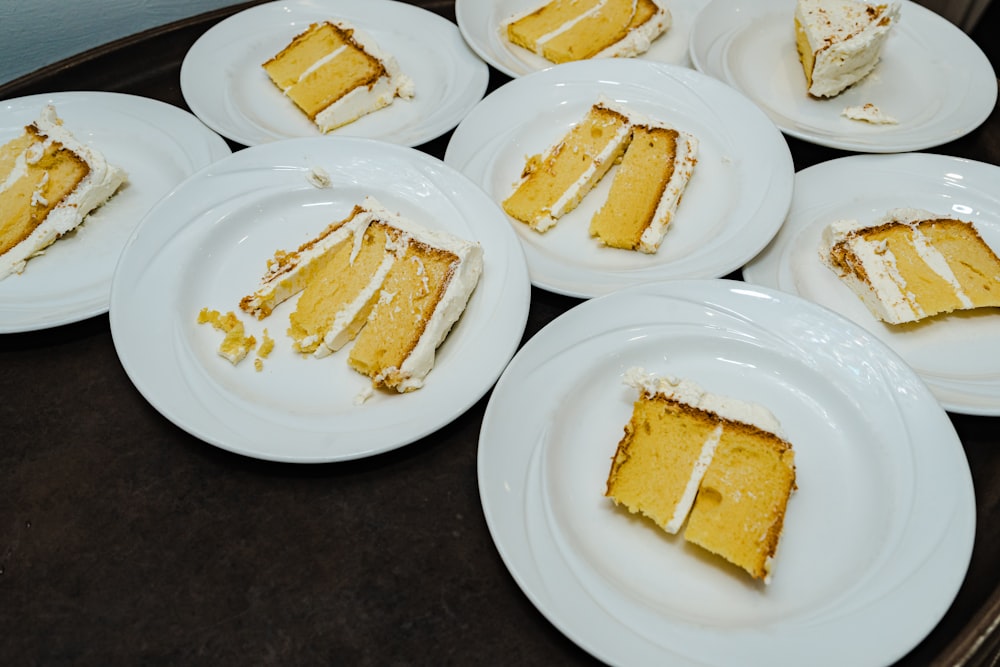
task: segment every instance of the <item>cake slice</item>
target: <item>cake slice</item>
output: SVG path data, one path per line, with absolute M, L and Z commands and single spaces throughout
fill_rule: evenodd
M 668 29 L 671 23 L 671 13 L 657 0 L 552 0 L 509 18 L 501 27 L 502 33 L 508 41 L 535 53 L 554 63 L 561 63 L 599 57 L 632 57 L 648 50 L 652 42 Z
M 630 114 L 634 124 L 628 146 L 613 178 L 608 198 L 590 221 L 590 233 L 607 246 L 650 253 L 657 251 L 667 231 L 693 172 L 697 159 L 697 139 L 691 134 L 668 127 L 655 121 Z
M 825 228 L 819 252 L 820 258 L 857 295 L 876 318 L 890 324 L 914 322 L 936 315 L 961 310 L 1000 306 L 1000 260 L 979 234 L 973 224 L 919 209 L 901 208 L 888 211 L 886 215 L 869 225 L 853 219 L 836 221 Z
M 381 50 L 372 37 L 348 23 L 327 21 L 312 24 L 281 51 L 262 65 L 272 82 L 323 132 L 328 132 L 393 103 L 396 97 L 410 98 L 414 93 L 412 80 L 402 73 L 395 58 Z
M 278 304 L 298 294 L 288 332 L 298 351 L 322 358 L 355 341 L 347 359 L 352 367 L 371 378 L 373 385 L 403 392 L 420 388 L 434 364 L 436 351 L 463 313 L 483 271 L 483 252 L 480 245 L 441 231 L 431 230 L 383 207 L 375 198 L 367 197 L 347 217 L 328 226 L 319 235 L 292 252 L 277 250 L 257 290 L 241 300 L 240 308 L 260 319 L 267 318 Z
M 126 179 L 125 171 L 110 164 L 98 150 L 79 141 L 63 124 L 53 105 L 45 105 L 36 121 L 25 127 L 22 134 L 0 147 L 0 279 L 23 271 L 28 260 L 37 255 L 62 236 L 79 226 L 89 214 L 115 194 Z
M 625 381 L 640 392 L 614 455 L 604 494 L 630 511 L 646 516 L 667 532 L 675 535 L 687 521 L 684 539 L 720 556 L 767 583 L 784 523 L 787 502 L 795 486 L 794 454 L 791 445 L 781 437 L 779 421 L 762 405 L 709 393 L 690 380 L 653 376 L 635 368 L 627 370 Z
M 896 0 L 880 4 L 870 3 L 857 0 L 797 0 L 794 16 L 797 52 L 806 78 L 808 93 L 817 97 L 833 97 L 870 74 L 880 59 L 882 49 L 893 25 L 899 20 L 900 3 Z
M 591 107 L 581 121 L 573 126 L 565 135 L 542 154 L 528 157 L 520 179 L 515 185 L 513 192 L 502 203 L 504 210 L 512 217 L 527 224 L 536 231 L 543 232 L 555 225 L 559 218 L 575 208 L 583 198 L 620 158 L 625 150 L 631 131 L 631 125 L 626 115 L 604 102 L 599 102 Z

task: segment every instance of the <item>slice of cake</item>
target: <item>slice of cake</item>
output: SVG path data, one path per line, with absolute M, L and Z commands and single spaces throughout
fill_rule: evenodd
M 501 32 L 508 41 L 556 63 L 603 57 L 631 57 L 646 52 L 653 41 L 670 27 L 671 13 L 658 0 L 552 0 L 509 18 L 501 27 Z
M 709 550 L 767 583 L 783 526 L 788 498 L 796 487 L 794 457 L 791 445 L 781 437 L 779 421 L 765 408 L 757 404 L 712 394 L 689 380 L 655 376 L 630 368 L 624 380 L 640 392 L 611 464 L 605 495 L 631 512 L 644 515 L 673 535 L 687 522 L 684 539 Z
M 692 174 L 697 160 L 697 139 L 691 134 L 668 127 L 653 120 L 629 114 L 634 124 L 628 147 L 614 176 L 607 200 L 590 221 L 590 233 L 607 246 L 650 253 L 657 251 L 671 222 Z
M 373 386 L 391 388 L 403 392 L 419 388 L 434 364 L 436 351 L 464 311 L 482 273 L 483 255 L 481 246 L 447 233 L 428 229 L 386 208 L 369 196 L 344 219 L 329 225 L 322 233 L 293 252 L 276 251 L 257 291 L 241 299 L 241 309 L 263 320 L 280 303 L 297 294 L 301 294 L 290 317 L 289 333 L 296 349 L 322 358 L 354 340 L 348 359 L 352 367 L 372 378 Z
M 393 103 L 396 97 L 410 98 L 414 95 L 412 80 L 402 73 L 394 57 L 382 51 L 370 36 L 345 21 L 313 23 L 281 51 L 262 66 L 274 84 L 325 133 Z
M 115 194 L 126 178 L 125 171 L 110 164 L 99 151 L 77 140 L 63 124 L 52 105 L 42 108 L 39 118 L 25 128 L 22 134 L 0 147 L 0 279 L 23 271 L 28 260 L 38 254 L 62 236 L 80 225 L 89 214 Z
M 1000 259 L 984 241 L 971 223 L 912 208 L 893 209 L 875 223 L 867 224 L 854 220 L 840 220 L 829 225 L 824 231 L 819 256 L 863 302 L 875 317 L 890 324 L 906 323 L 958 310 L 1000 306 Z
M 508 214 L 539 232 L 545 231 L 555 225 L 559 218 L 575 208 L 583 198 L 620 158 L 625 150 L 631 129 L 628 117 L 602 100 L 590 108 L 585 117 L 542 154 L 528 157 L 520 179 L 511 195 L 501 203 Z
M 818 97 L 832 97 L 869 75 L 879 61 L 884 43 L 892 27 L 899 17 L 900 5 L 898 1 L 877 4 L 853 0 L 797 0 L 794 16 L 797 49 L 806 79 L 809 94 Z

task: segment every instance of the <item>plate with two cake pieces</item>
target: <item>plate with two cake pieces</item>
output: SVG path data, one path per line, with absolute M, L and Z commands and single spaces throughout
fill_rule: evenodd
M 28 238 L 0 256 L 6 277 L 0 280 L 0 333 L 33 331 L 79 321 L 108 311 L 113 270 L 129 236 L 152 205 L 191 174 L 232 152 L 225 141 L 188 112 L 157 100 L 117 93 L 71 91 L 22 97 L 0 101 L 0 144 L 10 144 L 0 174 L 0 182 L 6 182 L 0 196 L 25 196 L 19 183 L 33 182 L 30 205 L 23 212 L 38 221 L 38 211 L 46 210 L 45 216 Z M 25 126 L 39 124 L 44 136 L 53 138 L 76 158 L 65 160 L 47 150 L 33 157 L 33 152 L 48 143 L 44 140 L 19 147 L 13 145 L 28 136 Z M 15 203 L 5 203 L 0 207 L 6 214 L 15 210 Z M 74 212 L 98 205 L 81 219 Z M 61 231 L 63 235 L 45 248 L 43 243 Z M 69 163 L 78 164 L 75 177 Z
M 295 0 L 261 4 L 229 17 L 205 32 L 187 52 L 181 67 L 181 90 L 191 110 L 213 129 L 232 140 L 248 146 L 287 138 L 329 135 L 371 138 L 413 147 L 425 143 L 451 130 L 482 97 L 488 84 L 488 68 L 466 44 L 454 23 L 428 10 L 396 0 Z
M 143 396 L 168 419 L 205 442 L 249 457 L 296 463 L 332 462 L 369 456 L 408 444 L 446 425 L 487 392 L 517 348 L 526 323 L 531 290 L 522 251 L 497 206 L 465 177 L 416 149 L 369 139 L 320 137 L 293 139 L 247 148 L 193 175 L 154 207 L 131 237 L 115 275 L 110 308 L 111 333 L 124 369 Z
M 709 0 L 641 0 L 634 8 L 631 0 L 604 2 L 593 0 L 571 3 L 542 0 L 501 0 L 497 2 L 483 2 L 479 0 L 456 0 L 455 9 L 457 22 L 463 36 L 478 55 L 495 68 L 511 77 L 516 77 L 566 62 L 595 57 L 634 57 L 690 67 L 688 51 L 690 34 L 696 15 Z M 595 24 L 614 25 L 615 16 L 630 28 L 624 37 L 613 34 L 601 36 Z M 524 18 L 539 11 L 540 19 Z M 512 34 L 508 27 L 516 22 Z M 631 18 L 626 10 L 635 12 Z
M 794 174 L 792 159 L 785 139 L 760 109 L 731 87 L 689 68 L 635 59 L 606 59 L 567 63 L 511 80 L 485 97 L 456 128 L 446 149 L 445 162 L 466 174 L 503 207 L 525 250 L 533 284 L 551 291 L 587 299 L 632 284 L 658 279 L 722 277 L 742 266 L 771 240 L 788 211 Z M 629 220 L 630 232 L 611 230 L 597 220 L 613 223 L 611 212 Z
M 673 280 L 637 286 L 581 303 L 549 324 L 519 350 L 495 386 L 485 413 L 477 458 L 481 500 L 491 535 L 510 573 L 531 601 L 560 631 L 600 660 L 613 665 L 885 665 L 895 662 L 920 642 L 945 614 L 966 575 L 975 536 L 975 499 L 968 463 L 950 420 L 923 383 L 898 355 L 860 326 L 800 297 L 731 280 Z M 643 464 L 668 443 L 692 447 L 703 472 L 685 453 L 681 486 L 694 479 L 694 502 L 669 498 L 658 508 L 656 493 L 677 485 Z M 776 549 L 758 549 L 756 536 L 739 541 L 743 523 L 771 536 L 775 514 L 748 491 L 771 493 L 785 490 Z M 641 408 L 663 396 L 697 407 L 654 409 L 627 431 Z M 641 439 L 647 428 L 655 435 L 673 428 L 699 434 L 697 438 Z M 793 452 L 794 490 L 788 495 L 787 452 Z M 623 482 L 625 465 L 633 465 L 632 485 Z M 765 581 L 753 564 L 765 555 Z M 628 460 L 620 466 L 619 444 L 627 444 Z
M 936 314 L 927 301 L 918 312 L 893 316 L 867 307 L 862 295 L 825 262 L 831 242 L 824 242 L 824 233 L 840 220 L 855 221 L 862 226 L 874 226 L 890 216 L 905 221 L 907 216 L 893 211 L 917 211 L 908 221 L 950 218 L 969 224 L 994 255 L 1000 254 L 1000 203 L 996 191 L 1000 170 L 997 166 L 948 156 L 916 153 L 893 155 L 863 155 L 840 158 L 804 169 L 796 175 L 794 196 L 788 218 L 770 245 L 742 270 L 746 281 L 790 292 L 831 309 L 859 324 L 905 359 L 923 379 L 947 410 L 965 414 L 1000 415 L 1000 361 L 995 352 L 1000 342 L 1000 298 L 993 296 L 993 306 L 975 307 L 979 282 L 986 281 L 985 295 L 1000 289 L 1000 261 L 983 256 L 983 247 L 971 233 L 951 240 L 938 239 L 932 225 L 918 225 L 915 231 L 896 225 L 926 248 L 914 254 L 899 240 L 885 237 L 863 242 L 853 254 L 864 257 L 866 245 L 875 251 L 864 264 L 880 286 L 902 284 L 902 292 L 925 300 L 928 286 L 936 292 L 946 289 L 953 311 Z M 962 264 L 972 267 L 972 273 L 965 276 Z M 914 259 L 914 255 L 928 258 L 926 262 Z M 886 264 L 869 262 L 883 258 Z M 963 304 L 960 293 L 970 300 Z
M 810 85 L 797 51 L 796 0 L 713 0 L 697 17 L 691 36 L 691 56 L 695 67 L 734 86 L 756 102 L 786 134 L 816 144 L 852 151 L 877 153 L 921 150 L 957 139 L 978 127 L 991 114 L 997 99 L 997 78 L 989 61 L 980 48 L 959 28 L 924 6 L 905 0 L 881 5 L 880 13 L 871 24 L 855 2 L 806 0 L 798 3 L 811 10 L 800 15 L 799 25 L 810 26 L 803 34 L 803 44 L 837 40 L 828 58 L 804 46 L 807 62 L 815 57 Z M 864 78 L 837 92 L 854 74 L 867 72 Z M 838 61 L 848 62 L 850 71 L 838 71 Z M 848 13 L 836 10 L 846 4 Z M 826 26 L 837 23 L 833 31 Z

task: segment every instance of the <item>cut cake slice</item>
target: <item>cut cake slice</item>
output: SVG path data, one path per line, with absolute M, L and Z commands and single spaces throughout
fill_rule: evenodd
M 693 172 L 697 159 L 698 140 L 691 134 L 668 127 L 653 120 L 630 113 L 633 128 L 628 147 L 614 176 L 607 199 L 591 220 L 589 232 L 607 246 L 650 253 L 657 251 L 667 231 Z
M 961 310 L 1000 306 L 1000 259 L 981 237 L 973 224 L 919 209 L 901 208 L 892 210 L 871 225 L 854 220 L 837 220 L 825 229 L 819 252 L 820 258 L 862 301 L 875 317 L 889 324 L 914 322 L 936 315 Z
M 672 18 L 670 12 L 656 0 L 552 0 L 509 18 L 501 27 L 502 33 L 508 41 L 535 53 L 554 63 L 561 63 L 599 57 L 631 57 L 647 51 L 653 41 L 669 28 Z
M 762 405 L 708 393 L 694 382 L 670 377 L 656 377 L 634 368 L 627 371 L 625 381 L 640 392 L 613 458 L 604 495 L 631 511 L 648 517 L 669 534 L 677 533 L 687 520 L 683 538 L 720 556 L 747 571 L 753 577 L 767 581 L 783 527 L 787 501 L 795 486 L 794 454 L 790 444 L 781 437 L 779 421 Z
M 883 4 L 868 3 L 856 0 L 797 0 L 794 18 L 797 51 L 806 79 L 809 94 L 818 97 L 832 97 L 869 75 L 880 60 L 882 49 L 892 27 L 899 17 L 900 3 L 894 0 Z
M 311 120 L 324 132 L 328 132 L 393 103 L 396 97 L 410 98 L 414 94 L 412 80 L 402 73 L 395 58 L 381 50 L 372 37 L 348 23 L 327 21 L 312 24 L 281 51 L 262 65 L 272 82 Z
M 22 134 L 0 147 L 0 279 L 23 271 L 28 260 L 40 253 L 59 238 L 80 225 L 89 214 L 113 196 L 126 179 L 125 171 L 108 163 L 101 152 L 79 141 L 63 124 L 52 105 L 45 105 L 36 121 L 25 127 Z

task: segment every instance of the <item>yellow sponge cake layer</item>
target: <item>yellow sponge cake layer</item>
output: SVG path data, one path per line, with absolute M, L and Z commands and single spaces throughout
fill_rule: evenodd
M 912 322 L 953 311 L 1000 306 L 1000 260 L 971 223 L 944 217 L 919 209 L 893 209 L 875 223 L 867 225 L 856 220 L 838 220 L 825 228 L 819 256 L 859 297 L 875 317 L 890 324 Z
M 672 128 L 646 123 L 634 127 L 628 147 L 614 176 L 608 198 L 591 220 L 589 232 L 607 246 L 652 253 L 658 250 L 692 174 L 696 161 L 697 140 L 691 135 Z
M 764 406 L 707 392 L 694 382 L 670 377 L 657 377 L 634 368 L 627 371 L 625 381 L 640 391 L 612 461 L 604 495 L 631 511 L 648 517 L 668 533 L 676 534 L 687 521 L 683 539 L 715 553 L 747 571 L 751 576 L 767 581 L 783 526 L 787 501 L 795 486 L 794 455 L 790 444 L 780 437 L 780 423 Z
M 26 127 L 22 134 L 0 147 L 0 278 L 23 271 L 28 260 L 41 252 L 63 235 L 80 225 L 88 214 L 112 196 L 126 179 L 125 172 L 109 164 L 101 153 L 77 140 L 63 125 L 53 106 L 45 106 L 36 121 Z
M 297 36 L 281 51 L 262 65 L 272 82 L 325 132 L 347 124 L 366 114 L 391 104 L 396 96 L 409 97 L 413 94 L 411 81 L 400 73 L 395 59 L 381 51 L 371 37 L 346 23 L 312 23 L 307 30 Z
M 582 199 L 607 172 L 623 154 L 630 134 L 629 119 L 621 113 L 603 104 L 597 104 L 590 108 L 582 121 L 573 126 L 565 136 L 540 155 L 535 155 L 528 158 L 520 179 L 511 195 L 502 202 L 503 209 L 514 218 L 527 224 L 537 231 L 544 231 L 555 225 L 559 218 L 575 208 Z
M 655 0 L 552 0 L 538 7 L 514 16 L 504 23 L 503 33 L 510 42 L 544 57 L 555 64 L 599 57 L 628 57 L 638 55 L 648 50 L 652 42 L 668 28 L 671 22 L 670 12 Z

